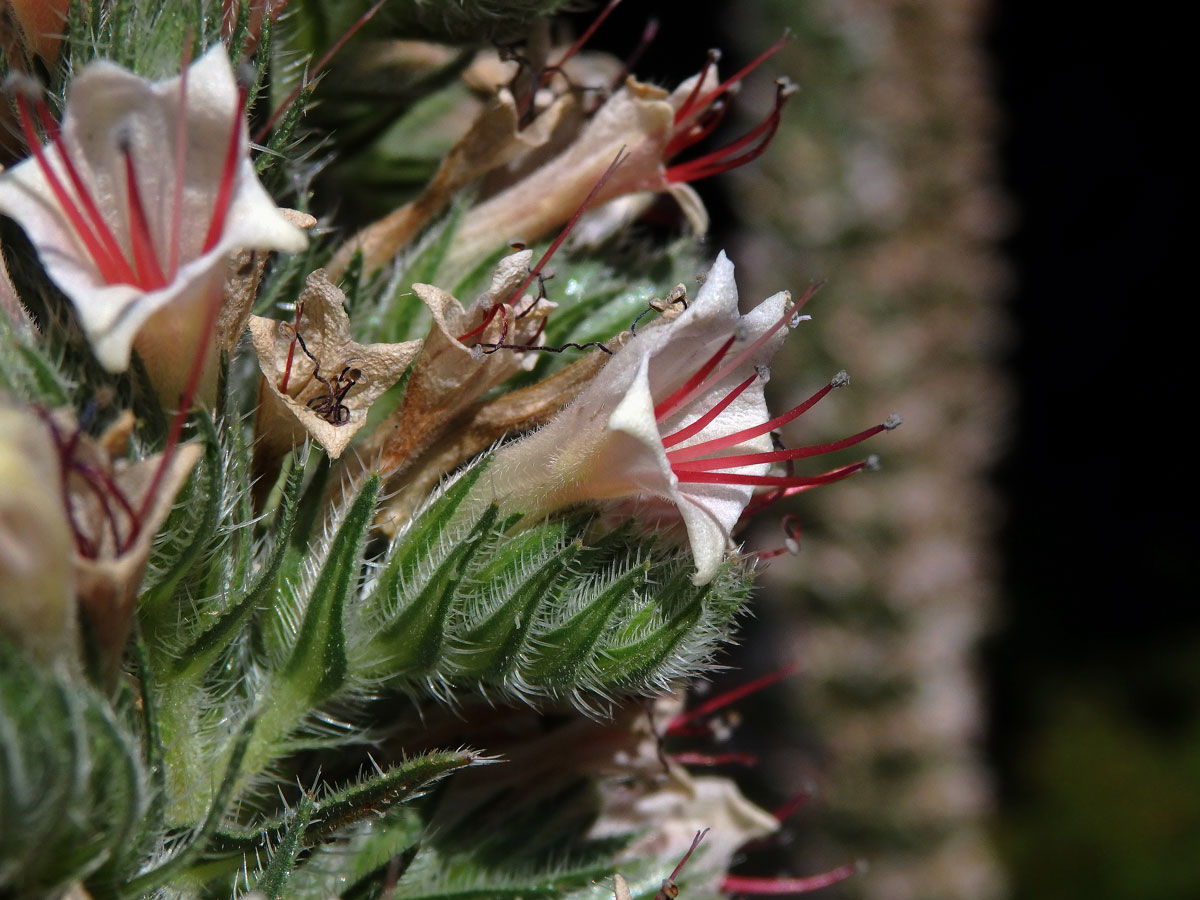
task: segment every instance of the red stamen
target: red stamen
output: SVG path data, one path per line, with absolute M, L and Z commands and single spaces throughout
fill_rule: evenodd
M 172 215 L 169 241 L 168 278 L 174 280 L 179 266 L 184 180 L 186 162 L 187 132 L 187 94 L 188 72 L 191 61 L 192 40 L 190 32 L 185 38 L 181 67 L 179 99 L 176 126 L 175 182 L 172 203 Z M 226 7 L 222 14 L 227 14 L 231 7 Z
M 41 170 L 64 213 L 80 238 L 105 282 L 118 283 L 123 280 L 120 272 L 92 232 L 86 220 L 54 171 L 45 155 L 42 145 L 35 131 L 26 100 L 18 93 L 16 101 L 25 138 L 38 163 Z
M 738 139 L 726 146 L 693 160 L 667 168 L 666 177 L 669 182 L 689 182 L 712 176 L 748 163 L 763 154 L 780 126 L 782 108 L 793 91 L 785 84 L 781 83 L 777 89 L 774 107 L 770 114 L 754 128 Z M 755 141 L 759 142 L 744 153 L 737 154 Z
M 97 237 L 115 268 L 121 274 L 115 282 L 137 284 L 137 279 L 124 253 L 83 181 L 62 139 L 57 125 L 44 101 L 39 98 L 34 104 L 44 131 L 50 140 L 57 148 L 60 159 Z M 106 282 L 115 283 L 106 277 Z
M 752 384 L 759 379 L 760 375 L 756 372 L 731 391 L 716 405 L 707 413 L 696 421 L 672 434 L 662 438 L 662 444 L 664 448 L 668 448 L 689 438 L 700 432 L 718 416 L 739 396 Z
M 132 155 L 129 146 L 125 145 L 121 149 L 124 158 L 130 221 L 130 240 L 139 287 L 149 290 L 158 289 L 167 283 L 159 264 L 149 224 L 141 198 Z
M 100 507 L 113 539 L 114 547 L 118 552 L 122 544 L 116 520 L 106 494 L 98 479 L 96 470 L 77 460 L 71 460 L 70 465 L 70 470 L 80 477 L 83 483 L 94 495 Z M 98 551 L 98 544 L 87 541 L 88 546 L 94 550 L 92 559 Z
M 799 878 L 770 878 L 746 876 L 728 875 L 722 880 L 721 889 L 724 893 L 763 896 L 775 896 L 789 894 L 807 893 L 832 885 L 845 879 L 856 873 L 857 865 L 847 864 L 821 874 Z
M 501 303 L 496 303 L 491 306 L 484 315 L 480 325 L 457 338 L 460 343 L 465 343 L 472 338 L 481 335 L 498 313 L 502 315 L 504 322 L 502 329 L 503 334 L 507 334 L 507 308 Z
M 672 471 L 707 471 L 808 458 L 838 451 L 861 442 L 887 429 L 886 424 L 879 424 L 841 440 L 818 445 L 763 452 L 693 460 L 690 456 L 691 446 L 675 453 L 689 454 L 683 461 L 671 459 Z M 718 444 L 725 439 L 716 439 Z
M 772 812 L 772 816 L 781 823 L 783 823 L 798 811 L 808 800 L 810 795 L 808 791 L 802 789 L 796 793 L 775 810 Z
M 304 306 L 304 301 L 297 301 L 295 307 L 295 315 L 293 327 L 293 337 L 290 342 L 288 354 L 286 362 L 284 374 L 278 386 L 280 393 L 286 394 L 293 363 L 295 349 L 299 335 L 299 325 Z
M 704 109 L 711 105 L 715 100 L 726 92 L 735 84 L 739 82 L 782 48 L 792 37 L 786 31 L 780 38 L 756 58 L 696 102 L 693 108 Z M 676 122 L 680 121 L 678 114 L 676 114 Z
M 621 70 L 611 83 L 610 90 L 615 91 L 620 88 L 655 38 L 659 27 L 659 20 L 651 18 L 646 24 L 638 44 L 626 60 Z
M 666 892 L 668 887 L 675 887 L 675 881 L 690 858 L 710 829 L 706 828 L 697 832 L 689 848 L 670 875 L 663 883 L 663 888 L 656 896 L 655 900 L 665 900 L 670 895 Z
M 698 75 L 692 90 L 684 102 L 674 115 L 673 122 L 677 125 L 687 118 L 694 105 L 706 79 L 708 72 L 721 58 L 721 52 L 718 48 L 708 49 L 705 61 Z
M 721 361 L 736 340 L 736 335 L 730 335 L 711 358 L 677 390 L 660 403 L 655 406 L 654 412 L 656 421 L 662 421 L 669 413 L 682 404 L 684 399 L 689 397 L 704 384 L 706 378 Z
M 797 311 L 815 294 L 817 288 L 811 284 L 796 304 L 792 307 L 785 308 L 783 315 L 769 328 L 753 342 L 722 367 L 719 371 L 707 378 L 689 380 L 689 384 L 695 381 L 695 385 L 687 392 L 678 391 L 655 408 L 656 421 L 661 421 L 682 406 L 694 399 L 710 385 L 719 383 L 731 374 L 744 362 L 751 357 L 782 327 L 794 319 Z M 732 344 L 735 336 L 731 336 L 729 343 Z
M 758 757 L 750 753 L 738 752 L 733 752 L 718 754 L 706 754 L 695 752 L 682 752 L 675 754 L 668 754 L 668 758 L 682 765 L 712 767 L 731 764 L 752 767 L 758 765 Z
M 752 497 L 739 518 L 739 522 L 753 517 L 769 506 L 779 501 L 809 490 L 820 485 L 805 484 L 779 488 Z M 866 460 L 847 465 L 826 474 L 844 473 L 842 477 L 854 474 L 865 469 L 869 469 L 878 463 L 876 457 L 870 457 Z M 838 479 L 831 479 L 829 483 Z
M 557 62 L 547 67 L 539 79 L 539 85 L 544 87 L 549 81 L 555 71 L 559 70 L 562 66 L 585 46 L 600 26 L 620 3 L 622 0 L 610 0 L 606 7 L 602 10 L 581 35 L 567 50 Z
M 241 132 L 248 93 L 248 87 L 240 84 L 238 94 L 237 106 L 233 120 L 222 175 L 209 226 L 202 248 L 202 253 L 207 254 L 216 246 L 223 232 L 228 211 L 230 204 L 240 158 Z
M 701 141 L 710 135 L 724 119 L 729 107 L 724 101 L 718 101 L 697 121 L 678 131 L 667 144 L 662 154 L 662 160 L 669 160 L 684 149 Z
M 800 549 L 800 538 L 802 531 L 800 519 L 794 515 L 785 515 L 781 521 L 781 525 L 785 535 L 785 541 L 782 547 L 767 551 L 757 551 L 753 555 L 759 561 L 772 559 L 785 554 L 797 554 Z M 790 464 L 788 474 L 792 474 Z
M 509 296 L 505 302 L 512 306 L 522 296 L 525 290 L 539 274 L 557 250 L 570 234 L 596 197 L 618 168 L 627 160 L 629 155 L 622 146 L 613 160 L 566 224 L 534 267 L 531 268 L 527 277 Z
M 304 89 L 308 87 L 330 61 L 342 48 L 382 7 L 387 0 L 379 0 L 370 8 L 342 35 L 318 61 L 310 74 L 306 75 L 287 96 L 259 130 L 253 136 L 252 141 L 257 144 L 263 140 L 279 119 L 294 103 Z M 241 106 L 246 104 L 243 98 Z
M 716 695 L 693 709 L 684 711 L 670 721 L 665 731 L 666 735 L 677 735 L 684 726 L 698 719 L 703 719 L 722 708 L 760 691 L 773 684 L 795 673 L 800 667 L 796 664 L 790 664 L 754 679 L 740 686 Z
M 771 432 L 794 420 L 811 408 L 835 388 L 848 382 L 848 376 L 842 372 L 807 399 L 792 409 L 762 424 L 670 452 L 668 455 L 672 462 L 693 459 Z
M 713 472 L 695 472 L 691 471 L 675 472 L 677 478 L 680 483 L 695 483 L 760 486 L 801 487 L 813 487 L 833 483 L 867 467 L 866 460 L 815 476 L 793 476 L 747 475 L 739 473 Z

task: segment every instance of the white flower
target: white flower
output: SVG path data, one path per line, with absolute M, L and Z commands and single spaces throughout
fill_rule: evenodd
M 299 251 L 307 242 L 301 231 L 287 221 L 258 182 L 249 156 L 242 93 L 236 83 L 225 48 L 217 45 L 187 69 L 181 77 L 153 83 L 105 60 L 91 63 L 73 80 L 61 130 L 42 115 L 51 143 L 40 147 L 33 125 L 30 99 L 18 93 L 18 104 L 33 155 L 0 178 L 0 211 L 14 218 L 29 235 L 48 274 L 70 299 L 99 361 L 111 372 L 128 368 L 134 340 L 162 396 L 176 399 L 163 387 L 179 380 L 172 372 L 186 372 L 204 332 L 212 303 L 219 303 L 227 262 L 240 249 Z
M 504 507 L 537 517 L 577 503 L 597 503 L 650 529 L 665 530 L 682 523 L 696 563 L 695 583 L 704 585 L 716 575 L 730 543 L 730 532 L 746 510 L 756 487 L 770 487 L 775 497 L 832 481 L 865 467 L 861 462 L 813 477 L 768 473 L 776 464 L 841 449 L 899 423 L 897 418 L 830 445 L 774 450 L 770 432 L 800 415 L 845 378 L 841 375 L 803 403 L 780 416 L 770 418 L 762 391 L 768 377 L 767 365 L 798 318 L 788 292 L 779 292 L 740 316 L 732 265 L 722 252 L 694 301 L 678 317 L 644 329 L 626 342 L 575 401 L 539 431 L 500 450 L 486 475 L 493 495 Z

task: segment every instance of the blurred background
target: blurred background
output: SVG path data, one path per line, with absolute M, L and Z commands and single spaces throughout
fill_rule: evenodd
M 744 131 L 770 110 L 774 78 L 785 74 L 799 85 L 769 153 L 750 166 L 698 186 L 715 215 L 710 250 L 729 249 L 745 301 L 826 281 L 773 377 L 775 409 L 794 405 L 845 366 L 853 382 L 784 430 L 788 445 L 838 438 L 901 411 L 905 426 L 870 442 L 883 470 L 796 498 L 748 535 L 751 549 L 782 545 L 781 515 L 795 512 L 803 523 L 800 554 L 772 559 L 759 601 L 716 691 L 795 663 L 799 672 L 737 705 L 742 722 L 724 749 L 757 753 L 762 763 L 737 773 L 754 799 L 772 809 L 803 792 L 784 841 L 748 854 L 744 874 L 812 873 L 861 858 L 865 872 L 820 894 L 840 898 L 1139 898 L 1200 897 L 1200 635 L 1196 583 L 1186 564 L 1193 515 L 1156 443 L 1170 420 L 1156 395 L 1182 381 L 1184 329 L 1173 324 L 1182 299 L 1172 270 L 1184 237 L 1183 154 L 1170 95 L 1184 82 L 1182 50 L 1169 22 L 1057 4 L 963 0 L 732 0 L 689 4 L 686 17 L 670 4 L 624 4 L 596 36 L 596 46 L 628 55 L 649 15 L 663 19 L 659 35 L 637 70 L 668 85 L 697 70 L 708 47 L 722 47 L 726 74 L 748 61 L 789 27 L 796 39 L 745 83 L 717 145 Z

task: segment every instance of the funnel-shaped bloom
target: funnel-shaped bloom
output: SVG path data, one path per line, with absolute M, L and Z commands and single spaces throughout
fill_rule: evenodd
M 211 304 L 218 301 L 230 256 L 242 249 L 299 251 L 307 243 L 302 233 L 280 213 L 258 181 L 248 154 L 243 91 L 238 88 L 225 49 L 217 45 L 175 79 L 152 83 L 106 60 L 89 64 L 73 81 L 61 127 L 55 125 L 43 103 L 18 91 L 17 102 L 32 156 L 0 178 L 0 211 L 16 219 L 30 237 L 49 276 L 69 298 L 98 359 L 110 372 L 126 369 L 135 343 L 163 399 L 172 402 L 204 335 Z M 50 141 L 43 147 L 36 133 L 35 117 Z
M 739 315 L 733 267 L 722 252 L 690 307 L 671 321 L 643 329 L 619 350 L 577 399 L 543 429 L 499 451 L 487 474 L 493 496 L 507 508 L 537 516 L 577 503 L 596 503 L 658 531 L 682 523 L 696 563 L 695 582 L 702 585 L 714 577 L 730 544 L 730 533 L 759 487 L 772 487 L 777 494 L 824 484 L 862 469 L 863 462 L 812 477 L 770 473 L 777 465 L 847 447 L 898 423 L 897 419 L 828 445 L 775 450 L 770 433 L 803 413 L 844 379 L 839 377 L 799 406 L 771 419 L 763 395 L 768 363 L 798 318 L 788 292 L 776 293 L 746 315 Z

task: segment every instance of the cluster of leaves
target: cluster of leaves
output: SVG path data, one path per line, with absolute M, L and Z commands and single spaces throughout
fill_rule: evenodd
M 217 411 L 194 414 L 186 433 L 205 454 L 158 538 L 137 605 L 134 638 L 116 692 L 35 667 L 9 647 L 0 647 L 0 896 L 49 897 L 80 881 L 93 898 L 220 897 L 256 891 L 267 897 L 376 897 L 397 884 L 400 897 L 602 897 L 620 843 L 581 840 L 596 803 L 586 784 L 542 785 L 534 803 L 505 798 L 444 825 L 443 793 L 430 787 L 458 771 L 491 763 L 488 746 L 433 748 L 395 736 L 435 711 L 483 703 L 604 714 L 617 699 L 651 693 L 703 668 L 723 640 L 749 589 L 749 574 L 733 563 L 702 589 L 693 585 L 688 554 L 598 526 L 587 516 L 532 525 L 463 503 L 488 462 L 479 461 L 440 487 L 392 540 L 378 538 L 372 528 L 384 486 L 374 477 L 336 507 L 327 502 L 329 463 L 318 450 L 296 453 L 263 510 L 256 510 L 249 488 L 249 423 L 258 374 L 243 356 L 225 365 Z M 68 303 L 43 276 L 18 229 L 5 222 L 2 242 L 15 286 L 39 325 L 28 333 L 0 317 L 0 391 L 19 404 L 73 409 L 83 428 L 98 435 L 121 409 L 138 415 L 129 453 L 142 457 L 164 446 L 167 422 L 138 367 L 117 377 L 100 370 L 73 326 Z M 185 42 L 198 49 L 219 38 L 222 3 L 72 3 L 63 58 L 46 79 L 60 107 L 72 71 L 93 57 L 108 57 L 150 76 L 176 71 Z M 642 258 L 625 247 L 619 278 L 609 256 L 559 264 L 560 310 L 547 332 L 550 343 L 602 339 L 620 330 L 693 264 L 676 251 Z M 460 204 L 392 269 L 369 277 L 353 265 L 342 280 L 360 340 L 395 341 L 422 336 L 429 322 L 406 289 L 413 281 L 435 281 L 463 208 Z M 288 59 L 311 58 L 354 4 L 293 2 L 290 17 L 260 31 L 253 94 L 277 94 L 270 70 Z M 456 4 L 394 3 L 390 34 L 411 21 L 446 29 L 484 33 L 542 10 L 546 2 Z M 312 90 L 305 88 L 259 158 L 274 187 L 308 185 L 317 167 L 311 154 L 322 142 L 297 131 Z M 309 252 L 273 265 L 260 288 L 258 306 L 266 312 L 294 299 L 306 274 L 324 263 L 330 249 L 317 239 Z M 230 43 L 236 54 L 249 38 L 250 4 L 242 3 Z M 453 290 L 477 290 L 492 261 L 487 262 Z M 549 354 L 524 379 L 540 378 L 562 362 Z M 647 876 L 638 897 L 656 892 Z

